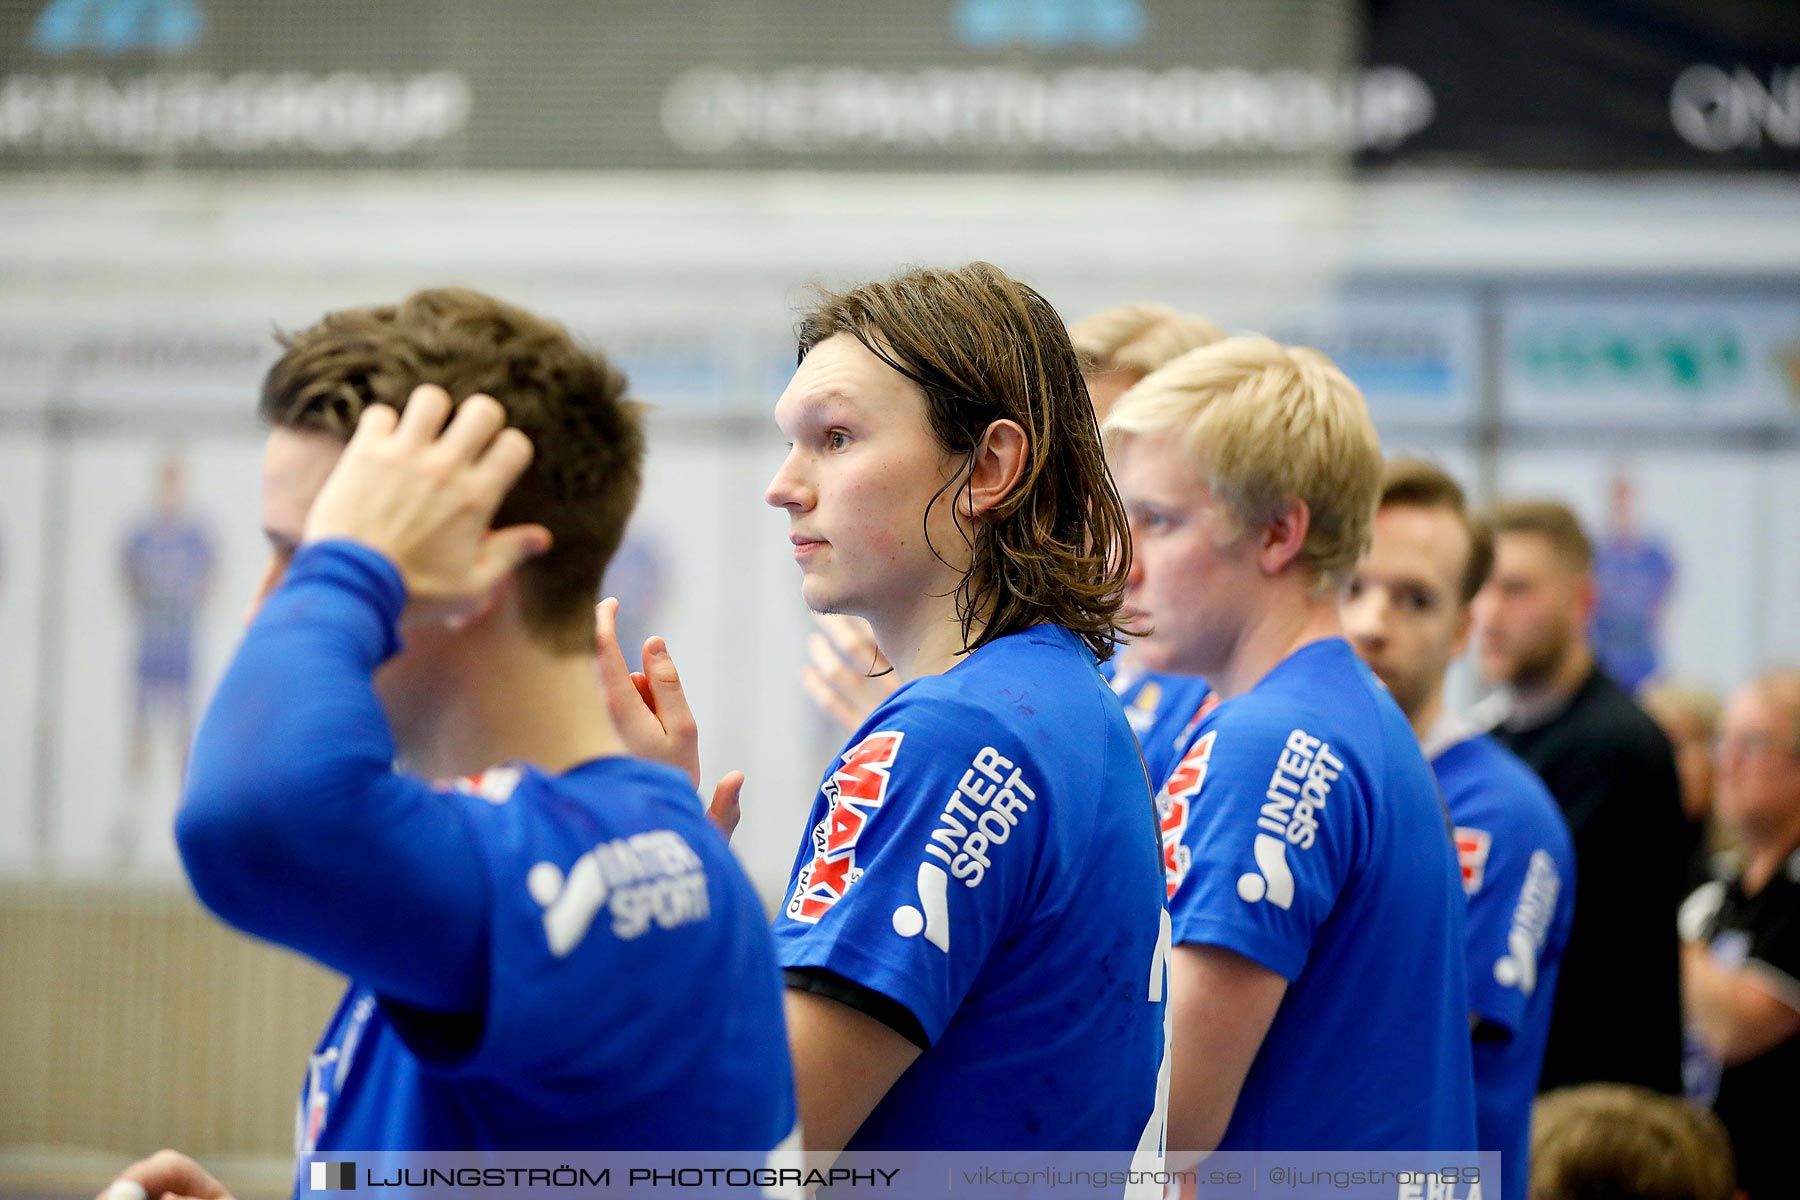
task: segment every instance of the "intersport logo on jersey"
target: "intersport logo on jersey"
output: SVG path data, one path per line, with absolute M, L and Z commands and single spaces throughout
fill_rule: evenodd
M 1252 847 L 1257 870 L 1239 876 L 1237 892 L 1246 903 L 1268 902 L 1284 910 L 1291 906 L 1295 892 L 1294 880 L 1286 858 L 1289 845 L 1304 851 L 1312 849 L 1333 783 L 1340 777 L 1345 766 L 1327 743 L 1298 728 L 1291 731 L 1273 769 L 1257 822 L 1258 830 Z

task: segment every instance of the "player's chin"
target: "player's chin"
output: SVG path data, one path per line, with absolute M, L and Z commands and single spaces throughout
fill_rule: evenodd
M 1148 635 L 1133 639 L 1130 644 L 1132 657 L 1136 665 L 1145 670 L 1160 673 L 1180 673 L 1180 646 L 1169 637 L 1152 632 Z M 1149 622 L 1147 617 L 1136 623 L 1141 627 L 1147 627 Z

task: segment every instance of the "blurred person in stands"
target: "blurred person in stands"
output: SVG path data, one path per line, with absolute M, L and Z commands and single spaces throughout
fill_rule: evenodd
M 1560 966 L 1575 908 L 1574 850 L 1566 824 L 1545 786 L 1529 768 L 1445 704 L 1445 674 L 1467 647 L 1472 629 L 1471 604 L 1493 565 L 1493 535 L 1469 513 L 1461 486 L 1440 467 L 1402 458 L 1387 465 L 1371 543 L 1344 592 L 1340 611 L 1348 638 L 1404 711 L 1435 773 L 1450 814 L 1468 906 L 1466 952 L 1480 1149 L 1500 1153 L 1505 1200 L 1524 1200 L 1528 1176 L 1529 1128 Z
M 1224 330 L 1207 319 L 1154 303 L 1138 303 L 1102 310 L 1071 323 L 1069 337 L 1081 361 L 1083 379 L 1098 419 L 1102 419 L 1121 393 L 1176 356 L 1222 339 Z M 863 621 L 835 614 L 818 615 L 821 631 L 809 639 L 809 660 L 802 670 L 802 682 L 816 706 L 850 732 L 899 685 Z M 1102 668 L 1126 708 L 1127 716 L 1143 747 L 1152 784 L 1159 784 L 1173 766 L 1176 742 L 1212 695 L 1203 678 L 1146 672 L 1131 665 L 1130 641 L 1126 639 Z M 1122 625 L 1131 625 L 1129 611 L 1122 614 Z
M 1657 726 L 1597 664 L 1587 634 L 1595 602 L 1591 544 L 1568 507 L 1545 500 L 1500 504 L 1487 519 L 1495 535 L 1495 567 L 1474 602 L 1479 664 L 1487 679 L 1506 688 L 1509 709 L 1492 736 L 1527 762 L 1547 784 L 1568 822 L 1576 852 L 1578 904 L 1558 990 L 1540 1084 L 1543 1089 L 1595 1081 L 1635 1083 L 1675 1095 L 1680 1091 L 1681 1030 L 1677 948 L 1672 926 L 1695 843 L 1681 809 L 1678 779 L 1669 743 Z
M 1257 337 L 1232 337 L 1186 354 L 1146 377 L 1116 402 L 1102 427 L 1131 526 L 1132 554 L 1125 601 L 1149 632 L 1133 648 L 1146 669 L 1204 675 L 1224 701 L 1196 724 L 1160 797 L 1173 929 L 1170 1148 L 1173 1165 L 1212 1150 L 1475 1149 L 1476 1130 L 1463 949 L 1465 898 L 1438 788 L 1406 717 L 1342 636 L 1337 597 L 1367 546 L 1383 473 L 1380 447 L 1361 393 L 1323 354 Z
M 810 609 L 865 618 L 902 685 L 869 714 L 823 773 L 773 932 L 786 975 L 788 1024 L 807 1149 L 1080 1150 L 1118 1153 L 1118 1165 L 1161 1163 L 1167 1098 L 1165 989 L 1168 928 L 1152 799 L 1123 709 L 1096 667 L 1113 649 L 1129 557 L 1126 524 L 1065 326 L 1045 297 L 988 263 L 918 270 L 821 296 L 799 325 L 798 365 L 773 414 L 789 448 L 764 497 L 787 514 L 802 597 Z M 643 701 L 629 685 L 609 691 L 622 726 Z
M 1715 1116 L 1685 1101 L 1631 1085 L 1592 1084 L 1549 1091 L 1537 1101 L 1532 1123 L 1532 1161 L 1529 1200 L 1738 1200 L 1745 1194 L 1737 1189 L 1729 1137 Z
M 1705 883 L 1686 900 L 1680 914 L 1683 992 L 1690 1032 L 1706 1058 L 1690 1078 L 1690 1097 L 1712 1104 L 1736 1146 L 1739 1180 L 1753 1200 L 1793 1196 L 1799 1191 L 1791 1149 L 1800 1126 L 1800 671 L 1785 669 L 1766 673 L 1734 694 L 1719 726 L 1717 815 L 1741 843 L 1741 866 L 1726 879 Z
M 555 324 L 473 291 L 434 288 L 390 306 L 342 310 L 290 338 L 265 380 L 262 521 L 271 556 L 252 621 L 202 721 L 176 835 L 190 880 L 205 905 L 240 930 L 301 952 L 352 980 L 304 1075 L 296 1135 L 299 1155 L 350 1150 L 705 1149 L 748 1151 L 753 1166 L 791 1136 L 795 1118 L 778 979 L 760 902 L 694 795 L 695 762 L 677 769 L 629 758 L 595 683 L 592 600 L 638 494 L 644 439 L 622 375 Z M 132 1167 L 113 1189 L 116 1196 L 220 1195 L 219 1184 L 182 1156 L 163 1154 Z
M 1670 740 L 1676 761 L 1684 815 L 1699 832 L 1700 847 L 1694 863 L 1692 882 L 1697 885 L 1716 874 L 1717 858 L 1731 849 L 1730 834 L 1722 823 L 1714 819 L 1713 804 L 1717 771 L 1715 741 L 1721 706 L 1718 696 L 1705 685 L 1678 680 L 1653 681 L 1641 690 L 1637 699 Z

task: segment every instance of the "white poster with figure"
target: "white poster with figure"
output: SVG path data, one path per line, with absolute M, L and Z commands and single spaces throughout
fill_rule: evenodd
M 258 505 L 261 438 L 240 436 L 208 439 L 126 438 L 83 440 L 71 449 L 64 479 L 69 545 L 52 651 L 59 686 L 51 712 L 53 780 L 52 856 L 59 874 L 129 879 L 172 879 L 176 865 L 171 826 L 196 720 L 240 632 L 242 615 L 267 561 Z

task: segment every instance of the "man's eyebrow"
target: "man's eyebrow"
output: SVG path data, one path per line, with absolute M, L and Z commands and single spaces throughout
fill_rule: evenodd
M 840 405 L 851 408 L 858 408 L 858 403 L 853 396 L 839 388 L 828 387 L 820 391 L 803 394 L 800 398 L 800 405 L 807 408 L 821 408 L 833 405 Z

